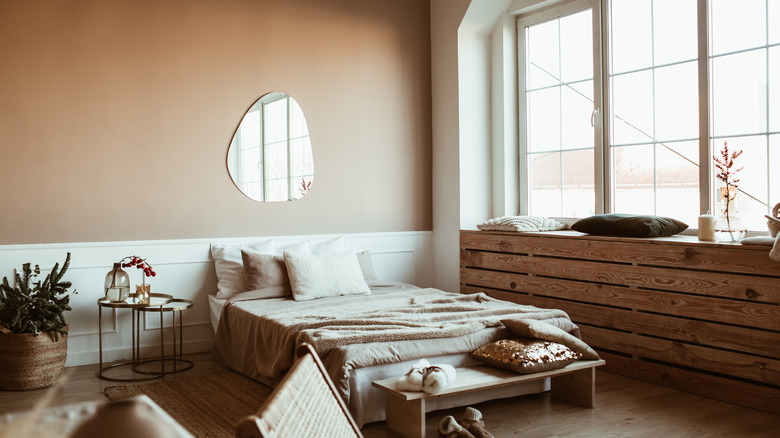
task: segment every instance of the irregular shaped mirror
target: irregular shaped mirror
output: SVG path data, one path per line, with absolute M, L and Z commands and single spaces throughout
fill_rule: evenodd
M 313 158 L 308 128 L 303 112 L 295 100 L 286 94 L 279 92 L 271 92 L 259 98 L 245 114 L 234 135 L 228 150 L 227 161 L 228 172 L 239 190 L 253 200 L 264 202 L 291 201 L 302 197 L 309 191 L 313 178 Z

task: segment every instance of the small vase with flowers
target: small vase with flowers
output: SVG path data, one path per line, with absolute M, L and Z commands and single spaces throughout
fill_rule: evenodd
M 121 302 L 127 300 L 130 294 L 130 286 L 129 275 L 122 268 L 134 267 L 143 271 L 142 280 L 142 285 L 137 285 L 136 293 L 133 297 L 134 302 L 139 303 L 148 302 L 150 297 L 150 285 L 146 284 L 146 277 L 152 277 L 156 276 L 156 272 L 146 260 L 136 256 L 128 256 L 113 264 L 112 270 L 106 275 L 105 282 L 105 296 L 109 301 L 116 302 Z
M 726 141 L 720 152 L 720 156 L 713 155 L 716 171 L 716 177 L 724 183 L 726 187 L 720 187 L 719 193 L 720 213 L 715 221 L 714 232 L 716 239 L 721 242 L 740 242 L 748 232 L 740 216 L 737 204 L 738 184 L 741 180 L 736 178 L 736 174 L 744 167 L 735 168 L 736 161 L 742 153 L 741 149 L 730 151 Z

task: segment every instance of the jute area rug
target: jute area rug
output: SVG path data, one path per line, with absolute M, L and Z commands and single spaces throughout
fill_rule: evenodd
M 107 387 L 104 392 L 110 400 L 120 400 L 144 394 L 148 396 L 180 424 L 187 429 L 195 436 L 201 438 L 231 438 L 235 436 L 235 427 L 243 417 L 256 413 L 271 391 L 268 387 L 235 373 L 223 373 L 186 379 L 138 385 L 114 386 Z

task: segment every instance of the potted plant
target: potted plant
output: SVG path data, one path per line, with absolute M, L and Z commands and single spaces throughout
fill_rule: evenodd
M 70 253 L 68 253 L 60 271 L 58 262 L 43 281 L 34 281 L 40 273 L 40 268 L 37 264 L 32 270 L 30 262 L 23 265 L 21 274 L 16 271 L 14 285 L 10 285 L 6 276 L 0 285 L 0 390 L 26 390 L 43 388 L 53 385 L 62 375 L 67 354 L 67 326 L 62 312 L 72 309 L 69 305 L 70 296 L 67 289 L 71 287 L 71 282 L 62 280 L 70 262 Z

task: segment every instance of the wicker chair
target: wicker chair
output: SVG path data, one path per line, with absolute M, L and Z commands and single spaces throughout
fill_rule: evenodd
M 290 370 L 257 413 L 242 419 L 237 428 L 236 434 L 238 438 L 276 438 L 331 437 L 335 438 L 362 437 L 360 430 L 349 412 L 347 407 L 326 372 L 317 354 L 311 346 L 305 344 L 297 349 L 298 357 Z

